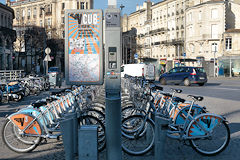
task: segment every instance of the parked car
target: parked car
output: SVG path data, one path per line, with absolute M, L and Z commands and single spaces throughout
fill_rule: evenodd
M 192 84 L 198 84 L 199 86 L 203 86 L 207 81 L 207 76 L 205 71 L 203 67 L 177 67 L 170 70 L 170 71 L 165 73 L 160 76 L 159 80 L 162 85 L 164 85 L 168 83 L 181 84 L 182 82 L 185 86 L 189 86 Z

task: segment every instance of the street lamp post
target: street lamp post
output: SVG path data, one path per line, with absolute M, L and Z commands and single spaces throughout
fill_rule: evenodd
M 217 43 L 214 43 L 212 44 L 214 47 L 214 77 L 216 77 L 216 64 L 215 66 L 216 60 L 215 59 L 216 59 L 217 45 Z
M 125 42 L 123 38 L 123 29 L 122 27 L 121 36 L 122 50 L 122 62 L 124 65 L 124 58 L 123 60 L 124 55 L 123 57 L 124 49 L 124 44 Z M 121 14 L 122 17 L 122 9 L 125 7 L 122 3 L 120 6 Z M 122 24 L 123 22 L 123 17 L 122 19 Z
M 230 57 L 230 77 L 232 77 L 232 63 L 231 54 Z

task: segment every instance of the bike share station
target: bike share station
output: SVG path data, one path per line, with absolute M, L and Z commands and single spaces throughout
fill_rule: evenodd
M 106 140 L 106 156 L 107 160 L 122 160 L 121 135 L 121 74 L 120 70 L 121 60 L 121 24 L 120 9 L 117 8 L 116 0 L 108 0 L 108 7 L 104 13 L 105 22 L 103 26 L 103 15 L 102 10 L 65 10 L 65 31 L 66 35 L 65 42 L 65 69 L 66 85 L 102 85 L 104 81 L 103 78 L 103 72 L 105 76 L 105 99 L 106 104 L 105 108 L 106 114 L 105 118 L 106 122 L 105 138 Z M 62 131 L 65 154 L 65 160 L 73 160 L 77 154 L 79 160 L 98 160 L 97 133 L 97 126 L 79 126 L 77 118 L 80 117 L 76 113 L 68 116 L 68 119 L 62 121 L 60 125 Z M 103 62 L 103 28 L 105 33 L 105 65 Z

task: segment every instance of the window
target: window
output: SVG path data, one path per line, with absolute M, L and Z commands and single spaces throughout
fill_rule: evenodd
M 65 8 L 65 3 L 62 3 L 62 10 L 66 9 Z
M 88 9 L 88 2 L 86 2 L 86 9 Z
M 84 9 L 84 2 L 80 2 L 80 6 L 81 8 L 79 9 Z
M 81 8 L 79 6 L 79 2 L 77 2 L 77 9 Z
M 48 28 L 49 27 L 51 26 L 51 18 L 48 18 L 47 21 Z
M 51 13 L 52 9 L 52 5 L 48 5 L 47 7 L 47 11 L 45 12 Z
M 39 25 L 40 23 L 40 27 L 43 27 L 43 24 L 41 19 Z
M 8 17 L 8 28 L 11 28 L 11 24 L 10 17 Z
M 25 14 L 25 10 L 22 10 L 22 17 L 24 20 Z
M 42 16 L 42 11 L 43 13 L 42 9 L 44 8 L 40 7 L 39 10 L 39 15 Z
M 217 19 L 218 17 L 218 10 L 216 9 L 212 9 L 211 12 L 211 18 L 213 19 Z
M 212 24 L 214 25 L 211 25 L 211 38 L 213 39 L 217 39 L 218 37 L 218 26 L 216 24 Z
M 232 48 L 232 38 L 230 37 L 226 37 L 225 42 L 226 40 L 226 50 L 231 50 Z
M 31 9 L 28 9 L 28 11 L 27 15 L 28 19 L 30 19 L 31 13 Z
M 36 18 L 37 12 L 36 6 L 33 10 L 33 17 Z
M 65 38 L 65 31 L 63 31 L 62 34 L 62 38 Z
M 19 12 L 20 11 L 17 11 L 16 14 L 16 19 L 19 20 L 19 15 L 20 17 Z
M 65 22 L 65 17 L 62 17 L 62 24 L 66 23 Z
M 199 11 L 199 20 L 202 20 L 202 13 L 203 12 Z
M 192 19 L 192 13 L 189 13 L 189 20 L 191 23 Z
M 5 25 L 3 26 L 7 27 L 7 17 L 5 15 Z

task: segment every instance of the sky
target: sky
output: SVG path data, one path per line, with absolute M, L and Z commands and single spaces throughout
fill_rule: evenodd
M 136 11 L 136 6 L 137 4 L 142 5 L 144 1 L 148 1 L 146 0 L 117 0 L 117 7 L 119 7 L 122 3 L 125 6 L 122 11 L 123 11 L 123 14 L 129 14 Z M 94 0 L 94 9 L 106 9 L 108 5 L 108 0 Z M 162 0 L 150 0 L 155 3 L 160 1 Z M 0 0 L 1 3 L 5 4 L 5 0 Z
M 124 13 L 129 14 L 136 11 L 136 7 L 137 3 L 139 5 L 143 5 L 143 2 L 148 0 L 117 0 L 117 7 L 120 8 L 118 7 L 122 4 L 124 6 L 125 6 L 122 11 L 123 11 L 123 15 Z M 108 7 L 108 0 L 94 0 L 94 9 L 104 9 Z M 160 0 L 150 0 L 155 3 L 162 1 Z

